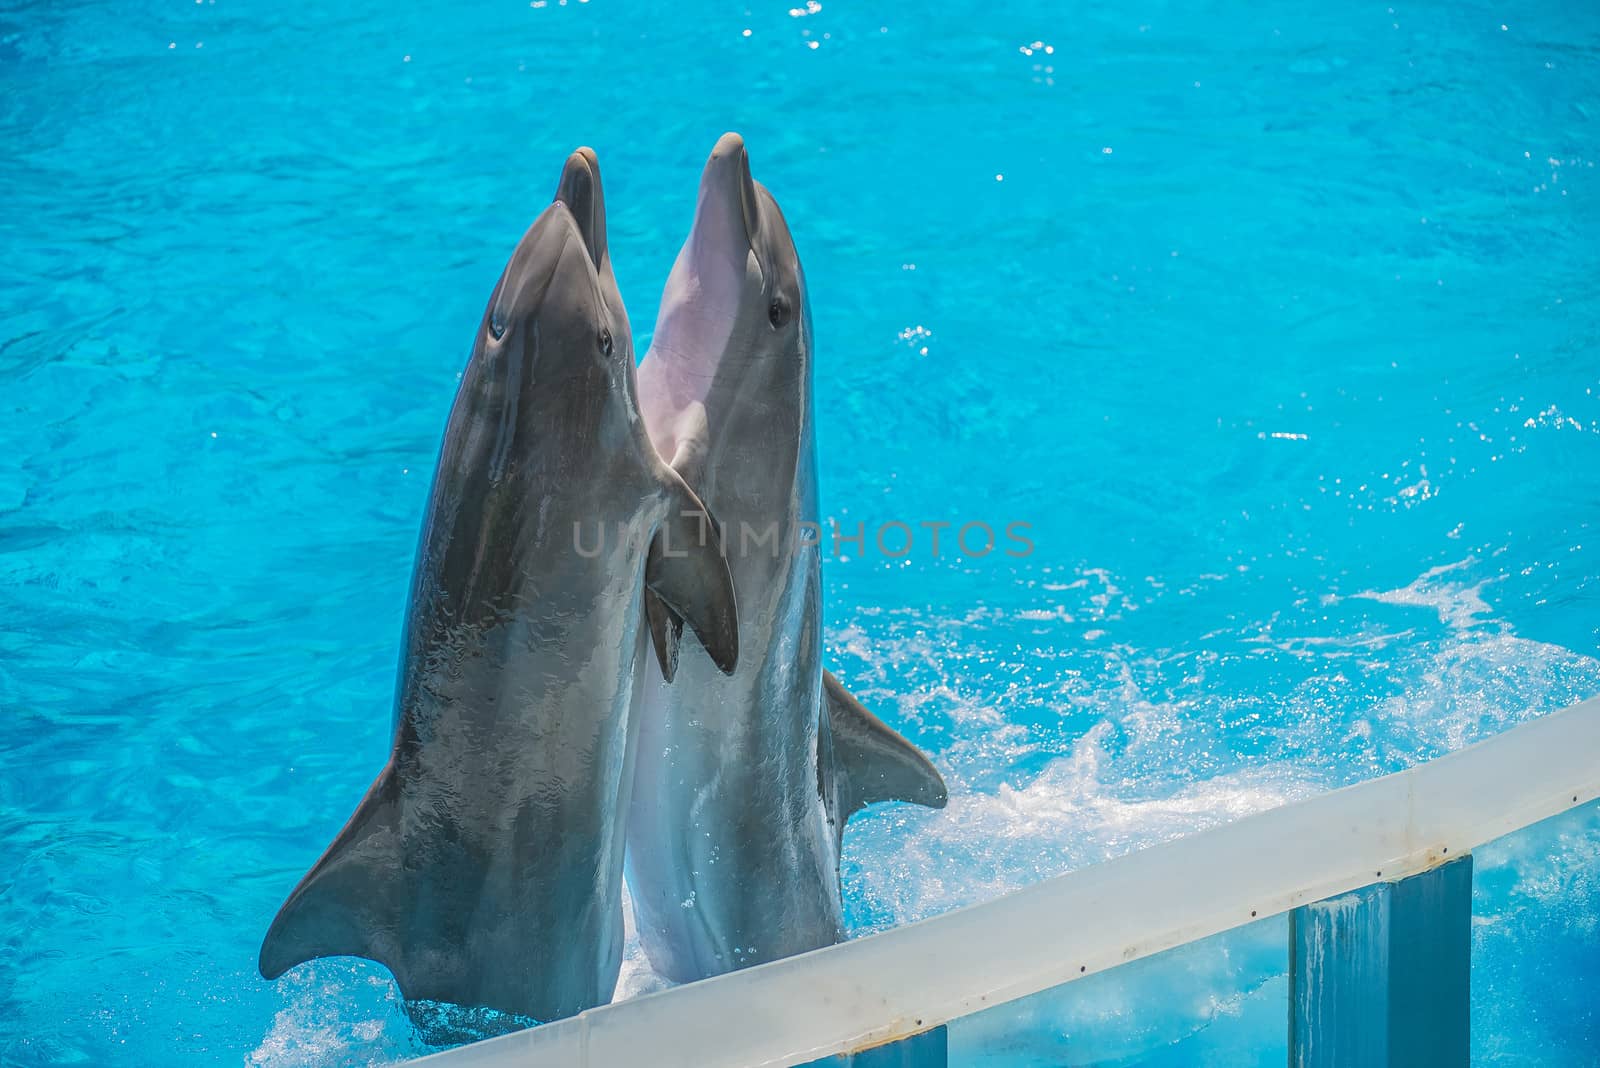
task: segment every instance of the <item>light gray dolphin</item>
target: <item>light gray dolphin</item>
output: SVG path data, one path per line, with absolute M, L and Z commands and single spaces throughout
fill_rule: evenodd
M 731 132 L 719 140 L 703 172 L 694 224 L 666 284 L 651 347 L 639 370 L 641 405 L 653 442 L 703 501 L 721 532 L 739 599 L 740 661 L 732 676 L 720 675 L 670 605 L 646 597 L 654 643 L 669 685 L 652 670 L 641 674 L 644 703 L 639 762 L 628 833 L 628 883 L 641 940 L 654 970 L 677 982 L 689 981 L 831 944 L 845 937 L 838 870 L 841 835 L 850 815 L 875 800 L 904 800 L 942 808 L 946 786 L 926 757 L 861 706 L 822 666 L 817 484 L 812 407 L 812 333 L 803 273 L 785 219 L 771 195 L 752 179 L 743 140 Z
M 701 543 L 702 505 L 652 448 L 638 410 L 631 334 L 607 255 L 602 193 L 594 153 L 582 148 L 567 160 L 554 202 L 524 235 L 488 302 L 448 423 L 422 531 L 404 630 L 391 758 L 346 826 L 282 906 L 262 945 L 259 970 L 269 979 L 314 956 L 356 955 L 387 965 L 406 998 L 486 1007 L 547 1021 L 609 1001 L 620 966 L 623 838 L 637 741 L 636 668 L 649 655 L 641 635 L 644 590 L 684 617 L 722 670 L 731 670 L 738 654 L 734 591 L 717 545 Z

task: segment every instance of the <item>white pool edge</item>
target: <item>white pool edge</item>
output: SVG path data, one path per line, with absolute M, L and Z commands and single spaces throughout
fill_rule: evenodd
M 1057 985 L 1363 886 L 1423 872 L 1493 839 L 1600 797 L 1600 698 L 1594 698 L 1407 770 L 1310 798 L 1051 879 L 997 899 L 818 951 L 584 1012 L 576 1017 L 423 1058 L 436 1068 L 592 1068 L 639 1065 L 715 1068 L 780 1068 L 893 1040 Z

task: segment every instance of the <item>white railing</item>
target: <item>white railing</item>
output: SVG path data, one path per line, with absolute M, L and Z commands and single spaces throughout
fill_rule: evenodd
M 1356 888 L 1425 871 L 1493 839 L 1600 797 L 1600 697 L 1517 726 L 1491 739 L 1408 770 L 1308 799 L 1055 878 L 995 900 L 811 953 L 585 1012 L 576 1017 L 435 1055 L 425 1061 L 440 1068 L 609 1068 L 626 1065 L 777 1068 L 877 1045 L 1107 969 Z

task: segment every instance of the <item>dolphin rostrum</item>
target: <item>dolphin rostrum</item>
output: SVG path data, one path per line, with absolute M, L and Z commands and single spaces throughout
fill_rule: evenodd
M 731 132 L 719 140 L 703 172 L 695 221 L 666 284 L 651 347 L 639 370 L 641 405 L 653 442 L 701 499 L 721 533 L 739 599 L 740 662 L 731 677 L 720 676 L 672 606 L 646 595 L 646 611 L 665 680 L 647 670 L 636 783 L 628 831 L 628 882 L 641 940 L 654 969 L 673 981 L 689 981 L 831 944 L 844 938 L 838 862 L 843 827 L 852 814 L 875 800 L 904 800 L 938 808 L 946 802 L 945 784 L 927 758 L 853 699 L 822 665 L 817 486 L 811 390 L 812 334 L 803 274 L 785 219 L 768 190 L 752 180 L 743 140 Z
M 387 965 L 404 996 L 554 1020 L 609 1000 L 620 969 L 623 836 L 637 742 L 636 666 L 649 655 L 641 634 L 644 590 L 685 619 L 721 670 L 733 670 L 738 642 L 733 586 L 719 548 L 702 537 L 703 505 L 653 450 L 638 412 L 631 334 L 607 255 L 603 200 L 594 153 L 582 148 L 567 160 L 554 201 L 520 241 L 490 298 L 451 412 L 422 530 L 403 636 L 391 757 L 348 824 L 287 899 L 266 936 L 258 963 L 267 979 L 316 956 L 356 955 Z

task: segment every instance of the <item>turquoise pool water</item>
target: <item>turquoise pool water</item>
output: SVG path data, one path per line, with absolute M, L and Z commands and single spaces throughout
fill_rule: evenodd
M 846 894 L 857 931 L 919 918 L 1244 813 L 1399 768 L 1600 691 L 1600 172 L 1600 7 L 1550 3 L 1250 4 L 976 5 L 526 3 L 304 6 L 180 0 L 155 6 L 8 4 L 0 14 L 0 1063 L 372 1064 L 423 1051 L 378 966 L 318 961 L 271 985 L 254 973 L 260 938 L 283 896 L 340 826 L 385 758 L 398 633 L 422 504 L 457 375 L 493 280 L 575 144 L 595 145 L 606 177 L 614 264 L 644 351 L 659 289 L 689 221 L 699 166 L 720 131 L 743 131 L 757 173 L 785 207 L 808 271 L 815 319 L 823 510 L 843 523 L 1030 523 L 1030 557 L 852 553 L 825 567 L 830 662 L 860 696 L 936 756 L 953 788 L 945 813 L 893 808 L 864 817 L 847 839 Z M 1600 970 L 1600 834 L 1590 822 L 1560 835 L 1566 851 L 1509 847 L 1482 886 L 1479 1057 L 1496 1063 L 1585 1064 L 1595 999 L 1540 1014 L 1538 991 L 1583 989 Z M 1240 951 L 1107 1001 L 1108 1038 L 1055 1063 L 1236 1063 L 1222 1049 L 1282 1050 L 1268 958 Z M 634 954 L 623 993 L 655 984 Z

